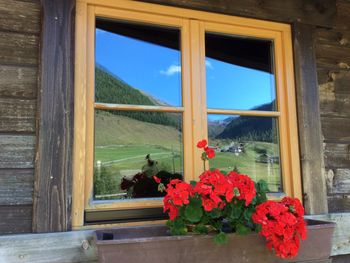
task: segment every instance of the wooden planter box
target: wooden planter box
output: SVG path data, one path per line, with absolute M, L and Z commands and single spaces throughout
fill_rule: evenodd
M 266 244 L 264 238 L 255 233 L 244 236 L 234 234 L 229 234 L 229 243 L 226 245 L 214 245 L 211 235 L 204 235 L 170 236 L 167 227 L 163 225 L 154 225 L 138 227 L 131 227 L 101 230 L 95 231 L 95 241 L 97 246 L 99 262 L 145 263 L 207 263 L 211 262 L 220 263 L 233 263 L 254 262 L 258 263 L 299 262 L 309 261 L 316 262 L 326 262 L 330 256 L 332 235 L 334 230 L 335 224 L 330 222 L 313 220 L 307 220 L 308 224 L 308 236 L 307 241 L 302 241 L 298 256 L 291 260 L 283 260 L 277 257 L 266 248 Z

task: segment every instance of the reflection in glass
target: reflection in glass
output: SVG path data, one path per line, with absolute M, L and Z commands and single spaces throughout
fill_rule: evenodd
M 216 153 L 216 157 L 210 161 L 210 168 L 218 168 L 227 172 L 234 170 L 240 173 L 246 174 L 256 181 L 263 179 L 268 183 L 271 192 L 281 192 L 282 190 L 278 132 L 278 126 L 277 119 L 272 117 L 260 117 L 225 115 L 220 115 L 208 114 L 208 126 L 209 146 L 215 149 Z
M 96 45 L 95 53 L 96 69 L 95 80 L 96 84 L 95 91 L 95 101 L 102 103 L 128 104 L 141 105 L 154 105 L 181 106 L 182 102 L 181 93 L 181 63 L 180 40 L 180 31 L 177 29 L 130 23 L 103 19 L 97 19 L 96 24 Z
M 178 113 L 150 112 L 110 111 L 95 110 L 95 117 L 94 167 L 94 200 L 128 199 L 133 198 L 159 197 L 164 195 L 157 190 L 158 186 L 151 176 L 156 175 L 166 184 L 170 179 L 175 178 L 183 179 L 183 156 L 182 133 L 181 125 L 182 121 L 182 116 Z
M 275 101 L 275 86 L 272 48 L 273 44 L 271 41 L 229 36 L 209 33 L 205 33 L 206 67 L 207 107 L 214 109 L 258 110 L 269 111 L 276 110 Z

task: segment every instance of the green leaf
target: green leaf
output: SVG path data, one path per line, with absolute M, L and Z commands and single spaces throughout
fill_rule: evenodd
M 197 197 L 190 199 L 190 203 L 186 206 L 184 214 L 186 219 L 190 222 L 192 223 L 196 223 L 200 221 L 202 216 L 203 216 L 203 210 L 201 204 L 201 200 Z
M 245 209 L 243 214 L 244 218 L 248 221 L 250 221 L 253 213 L 255 212 L 255 209 L 252 207 L 247 207 L 249 208 Z
M 183 220 L 178 218 L 177 218 L 173 220 L 168 220 L 166 223 L 170 230 L 170 234 L 173 235 L 186 235 L 187 233 L 187 228 Z
M 196 181 L 192 180 L 191 179 L 190 184 L 191 186 L 195 187 L 197 183 Z
M 220 232 L 220 233 L 214 236 L 214 243 L 218 245 L 227 244 L 228 242 L 228 238 L 227 234 L 223 233 L 225 232 Z
M 231 205 L 230 209 L 231 208 L 229 212 L 229 216 L 228 214 L 230 220 L 234 220 L 240 218 L 243 211 L 242 212 L 242 208 L 241 206 L 237 201 L 237 204 L 231 204 Z
M 202 224 L 199 224 L 194 227 L 194 232 L 202 234 L 206 234 L 208 233 L 208 229 L 207 226 L 206 226 Z
M 242 224 L 237 224 L 236 226 L 236 230 L 237 234 L 244 235 L 245 235 L 251 232 L 251 229 L 247 227 Z
M 210 212 L 208 214 L 209 216 L 214 219 L 222 217 L 221 216 L 222 212 L 219 208 L 215 208 Z

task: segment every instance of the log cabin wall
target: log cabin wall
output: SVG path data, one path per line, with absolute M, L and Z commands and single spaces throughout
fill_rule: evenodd
M 38 85 L 38 76 L 40 32 L 40 0 L 23 1 L 19 0 L 0 0 L 0 233 L 18 233 L 31 232 L 32 228 L 33 193 L 34 165 L 36 137 L 36 117 Z
M 350 212 L 350 1 L 342 0 L 337 2 L 337 13 L 332 28 L 316 28 L 315 41 L 317 64 L 319 91 L 321 122 L 324 146 L 325 175 L 326 175 L 328 203 L 329 213 L 340 212 Z

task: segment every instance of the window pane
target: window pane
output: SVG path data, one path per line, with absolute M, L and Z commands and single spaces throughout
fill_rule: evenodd
M 181 63 L 180 40 L 180 31 L 177 29 L 113 21 L 102 19 L 97 19 L 96 24 L 96 48 L 95 53 L 96 69 L 95 80 L 96 84 L 95 91 L 95 102 L 123 104 L 146 105 L 157 105 L 178 106 L 182 106 L 181 89 Z
M 208 124 L 209 146 L 215 148 L 216 153 L 216 157 L 210 161 L 210 168 L 218 168 L 227 172 L 234 170 L 250 176 L 255 181 L 262 179 L 266 180 L 269 186 L 271 192 L 282 192 L 280 159 L 279 150 L 278 127 L 277 119 L 270 117 L 254 117 L 227 115 L 220 115 L 208 114 Z
M 206 66 L 207 108 L 226 109 L 249 110 L 258 110 L 269 111 L 276 110 L 275 80 L 274 76 L 272 47 L 273 45 L 271 41 L 207 33 L 205 34 Z
M 94 168 L 94 199 L 97 200 L 159 197 L 163 195 L 157 191 L 157 185 L 151 176 L 156 175 L 166 184 L 172 178 L 182 178 L 183 172 L 182 118 L 181 114 L 177 113 L 151 112 L 113 111 L 109 111 L 95 110 L 95 117 Z

